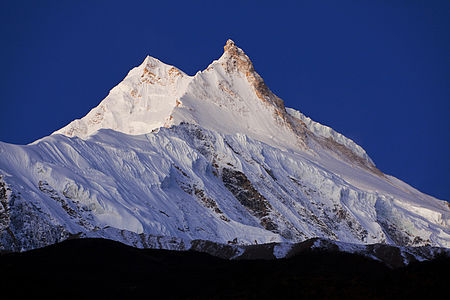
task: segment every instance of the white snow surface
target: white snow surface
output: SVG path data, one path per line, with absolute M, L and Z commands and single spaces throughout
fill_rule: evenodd
M 359 156 L 367 160 L 373 164 L 373 162 L 362 147 L 356 144 L 355 142 L 341 134 L 335 131 L 331 128 L 314 121 L 300 112 L 294 109 L 290 108 L 286 108 L 287 112 L 291 115 L 299 119 L 305 123 L 308 129 L 316 135 L 322 137 L 327 138 L 331 138 L 337 142 L 345 146 L 353 152 Z
M 163 63 L 157 59 L 147 56 L 141 65 L 131 70 L 122 82 L 112 89 L 108 95 L 98 106 L 93 109 L 84 117 L 74 121 L 54 133 L 86 138 L 95 132 L 100 129 L 110 129 L 129 134 L 144 134 L 168 124 L 170 115 L 180 97 L 184 92 L 188 84 L 193 78 L 176 68 Z
M 238 70 L 228 70 L 227 64 L 239 58 L 245 62 L 249 58 L 238 48 L 240 56 L 234 57 L 227 51 L 204 71 L 192 76 L 148 56 L 141 65 L 131 70 L 124 80 L 110 91 L 108 96 L 85 116 L 50 135 L 29 145 L 14 145 L 0 142 L 0 180 L 4 185 L 8 212 L 0 210 L 0 249 L 30 249 L 61 240 L 72 234 L 103 237 L 126 241 L 126 232 L 143 246 L 158 243 L 164 248 L 170 248 L 172 239 L 185 243 L 197 239 L 226 243 L 235 239 L 240 245 L 282 242 L 275 254 L 281 258 L 290 248 L 285 243 L 297 242 L 316 237 L 357 244 L 384 243 L 403 246 L 429 245 L 450 248 L 450 211 L 448 203 L 424 194 L 393 177 L 375 172 L 373 162 L 360 146 L 332 129 L 311 120 L 299 112 L 261 99 L 249 76 Z M 330 138 L 363 160 L 364 164 L 340 156 L 333 150 L 316 142 L 322 138 Z M 305 135 L 299 134 L 288 122 L 289 117 L 304 123 Z M 242 195 L 252 196 L 252 203 L 246 203 Z M 162 245 L 159 238 L 150 243 L 150 237 L 163 237 Z

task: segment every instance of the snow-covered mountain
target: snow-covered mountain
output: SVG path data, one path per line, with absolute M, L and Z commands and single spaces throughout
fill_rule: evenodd
M 190 249 L 194 240 L 202 240 L 225 244 L 247 245 L 276 242 L 281 243 L 296 243 L 317 237 L 344 243 L 363 244 L 383 243 L 400 246 L 420 246 L 427 245 L 450 248 L 450 208 L 448 203 L 424 194 L 395 178 L 380 172 L 365 151 L 354 142 L 330 128 L 313 121 L 298 111 L 285 107 L 283 101 L 270 91 L 244 52 L 229 39 L 224 48 L 224 54 L 205 70 L 191 76 L 152 57 L 147 57 L 141 65 L 131 70 L 122 82 L 112 89 L 107 97 L 84 117 L 29 145 L 0 144 L 0 249 L 18 251 L 40 247 L 72 237 L 104 237 L 140 247 L 176 249 Z

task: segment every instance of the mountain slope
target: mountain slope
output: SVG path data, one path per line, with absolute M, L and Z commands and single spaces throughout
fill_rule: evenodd
M 404 183 L 379 171 L 363 149 L 352 141 L 329 128 L 310 120 L 301 113 L 284 107 L 283 101 L 273 94 L 255 70 L 249 58 L 232 41 L 228 41 L 223 55 L 202 72 L 190 77 L 176 68 L 149 57 L 138 67 L 131 70 L 127 76 L 101 103 L 82 119 L 74 121 L 50 136 L 25 146 L 0 143 L 0 203 L 0 238 L 1 248 L 17 251 L 41 247 L 74 236 L 104 237 L 141 247 L 184 249 L 195 239 L 223 243 L 254 244 L 277 242 L 298 242 L 317 237 L 357 244 L 384 243 L 401 246 L 417 246 L 426 245 L 450 247 L 450 210 L 447 203 L 421 193 Z

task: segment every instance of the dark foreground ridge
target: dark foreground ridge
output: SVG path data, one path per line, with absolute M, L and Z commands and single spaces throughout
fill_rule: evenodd
M 431 261 L 411 263 L 408 267 L 392 269 L 381 263 L 362 256 L 341 252 L 308 250 L 287 259 L 271 260 L 247 260 L 231 261 L 192 251 L 181 252 L 165 250 L 139 249 L 127 246 L 117 242 L 101 239 L 77 239 L 65 241 L 52 246 L 23 253 L 0 254 L 1 286 L 4 294 L 11 294 L 16 298 L 27 297 L 66 298 L 131 299 L 139 297 L 146 299 L 407 299 L 445 295 L 449 277 L 450 261 L 449 257 L 438 257 Z

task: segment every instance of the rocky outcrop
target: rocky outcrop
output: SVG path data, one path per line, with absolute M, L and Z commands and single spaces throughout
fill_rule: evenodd
M 68 238 L 71 234 L 62 226 L 48 221 L 48 217 L 41 217 L 45 214 L 34 202 L 24 200 L 20 194 L 11 192 L 8 201 L 8 209 L 6 214 L 2 214 L 2 220 L 5 221 L 2 230 L 0 230 L 0 250 L 7 251 L 14 251 L 14 252 L 38 248 L 57 243 Z
M 8 201 L 10 197 L 11 191 L 11 190 L 6 184 L 3 180 L 3 176 L 1 174 L 0 176 L 0 233 L 7 229 L 9 224 L 9 216 L 10 210 Z
M 243 172 L 229 168 L 222 168 L 222 180 L 225 186 L 236 198 L 241 204 L 249 210 L 251 214 L 259 219 L 262 226 L 269 231 L 277 232 L 277 225 L 271 220 L 270 215 L 272 208 L 270 204 L 253 186 Z

